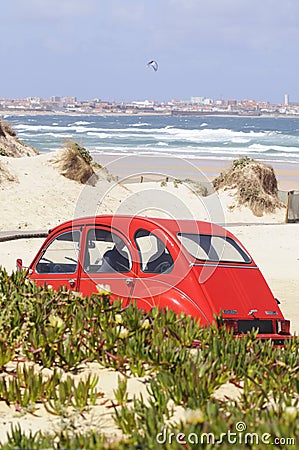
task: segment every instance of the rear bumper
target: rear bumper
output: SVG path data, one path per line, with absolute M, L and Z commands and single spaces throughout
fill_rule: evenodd
M 293 337 L 291 334 L 284 335 L 282 334 L 258 334 L 257 337 L 258 340 L 267 341 L 271 340 L 275 346 L 276 345 L 279 346 L 283 346 L 287 340 L 288 340 Z M 240 337 L 243 335 L 236 335 L 237 337 L 240 336 Z
M 284 346 L 287 340 L 291 339 L 293 336 L 290 334 L 286 335 L 276 334 L 259 334 L 255 337 L 257 341 L 270 341 L 272 342 L 274 346 Z M 202 345 L 202 341 L 198 340 L 194 340 L 192 344 L 193 349 L 194 348 L 199 347 Z M 240 334 L 234 334 L 233 337 L 236 338 L 242 338 L 247 336 L 248 335 L 244 334 L 238 333 Z

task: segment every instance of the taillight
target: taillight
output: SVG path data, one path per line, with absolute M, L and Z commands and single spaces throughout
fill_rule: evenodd
M 277 333 L 280 334 L 290 334 L 290 320 L 277 320 Z
M 223 319 L 223 322 L 225 326 L 228 330 L 232 330 L 234 334 L 238 334 L 238 321 L 234 319 Z

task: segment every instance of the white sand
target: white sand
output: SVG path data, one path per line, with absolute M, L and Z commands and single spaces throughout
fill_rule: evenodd
M 82 371 L 77 375 L 71 375 L 75 379 L 85 379 L 89 373 L 98 376 L 97 391 L 102 394 L 95 405 L 91 407 L 87 407 L 83 416 L 73 408 L 65 409 L 64 417 L 49 413 L 42 404 L 36 404 L 34 414 L 24 411 L 20 412 L 16 411 L 13 405 L 7 406 L 4 402 L 0 402 L 0 444 L 6 441 L 7 435 L 11 430 L 11 426 L 15 426 L 19 423 L 23 432 L 28 432 L 32 431 L 33 434 L 38 431 L 53 433 L 61 429 L 76 430 L 76 432 L 85 433 L 89 431 L 97 431 L 99 434 L 104 433 L 109 437 L 114 440 L 121 437 L 121 431 L 117 428 L 113 419 L 114 410 L 112 403 L 117 404 L 114 393 L 118 386 L 118 378 L 124 377 L 114 370 L 102 367 L 96 363 L 88 363 Z M 145 400 L 148 395 L 144 381 L 144 378 L 130 378 L 127 387 L 130 401 L 134 396 L 138 397 L 141 393 Z M 44 377 L 50 371 L 47 369 L 43 369 Z

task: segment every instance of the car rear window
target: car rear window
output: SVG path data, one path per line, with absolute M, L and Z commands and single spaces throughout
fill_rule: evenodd
M 226 236 L 221 236 L 201 234 L 178 233 L 177 236 L 183 245 L 192 257 L 199 260 L 223 262 L 251 263 L 251 257 L 238 245 L 238 243 L 231 238 Z

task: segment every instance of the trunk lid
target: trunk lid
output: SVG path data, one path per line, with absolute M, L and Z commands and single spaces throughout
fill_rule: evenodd
M 284 318 L 273 295 L 258 267 L 252 264 L 248 265 L 228 264 L 223 263 L 215 264 L 206 263 L 204 264 L 195 264 L 194 268 L 197 272 L 199 281 L 206 297 L 217 315 L 222 314 L 224 318 L 245 319 L 271 319 Z

